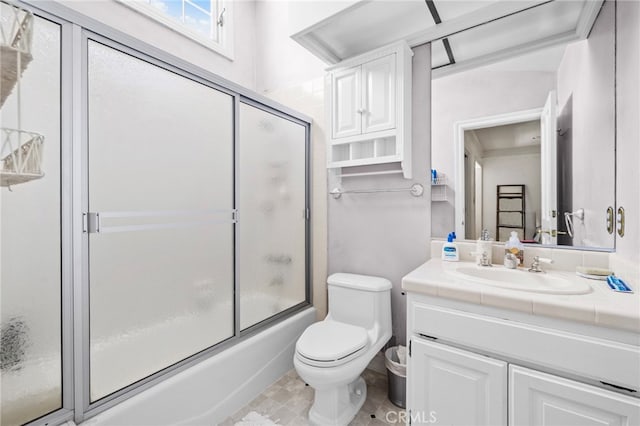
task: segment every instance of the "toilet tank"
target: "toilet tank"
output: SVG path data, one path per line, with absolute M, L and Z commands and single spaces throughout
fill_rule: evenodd
M 371 276 L 343 273 L 336 273 L 328 277 L 328 315 L 331 319 L 369 329 L 373 328 L 376 323 L 385 331 L 391 329 L 391 311 L 390 292 L 392 285 L 390 281 L 384 278 Z

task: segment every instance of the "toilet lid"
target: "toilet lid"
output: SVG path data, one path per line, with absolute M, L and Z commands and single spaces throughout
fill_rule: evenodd
M 334 366 L 336 361 L 342 360 L 345 362 L 349 360 L 358 352 L 362 350 L 367 346 L 368 340 L 367 332 L 364 328 L 348 324 L 335 321 L 321 321 L 308 327 L 299 339 L 296 346 L 297 353 L 306 359 L 321 362 L 332 363 Z

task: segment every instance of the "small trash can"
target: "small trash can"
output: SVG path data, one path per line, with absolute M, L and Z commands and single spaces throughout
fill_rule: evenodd
M 385 364 L 387 369 L 388 381 L 388 398 L 393 404 L 401 408 L 406 408 L 406 347 L 402 346 L 395 346 L 385 350 Z

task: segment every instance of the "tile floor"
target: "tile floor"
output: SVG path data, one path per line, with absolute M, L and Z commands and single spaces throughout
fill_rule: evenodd
M 220 426 L 231 426 L 238 422 L 250 412 L 254 411 L 268 418 L 279 425 L 286 426 L 304 426 L 309 425 L 307 415 L 313 401 L 314 391 L 300 379 L 295 370 L 291 370 L 282 377 L 246 406 L 224 421 Z M 366 369 L 362 375 L 367 385 L 367 398 L 363 406 L 350 425 L 355 426 L 399 424 L 399 413 L 405 411 L 390 402 L 387 397 L 387 375 Z

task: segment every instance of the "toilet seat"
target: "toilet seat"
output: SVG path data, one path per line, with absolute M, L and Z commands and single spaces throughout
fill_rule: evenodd
M 369 342 L 367 333 L 364 328 L 348 324 L 335 321 L 328 320 L 316 323 L 308 327 L 297 342 L 296 351 L 301 361 L 312 366 L 325 367 L 331 367 L 343 364 L 348 362 L 367 349 Z

